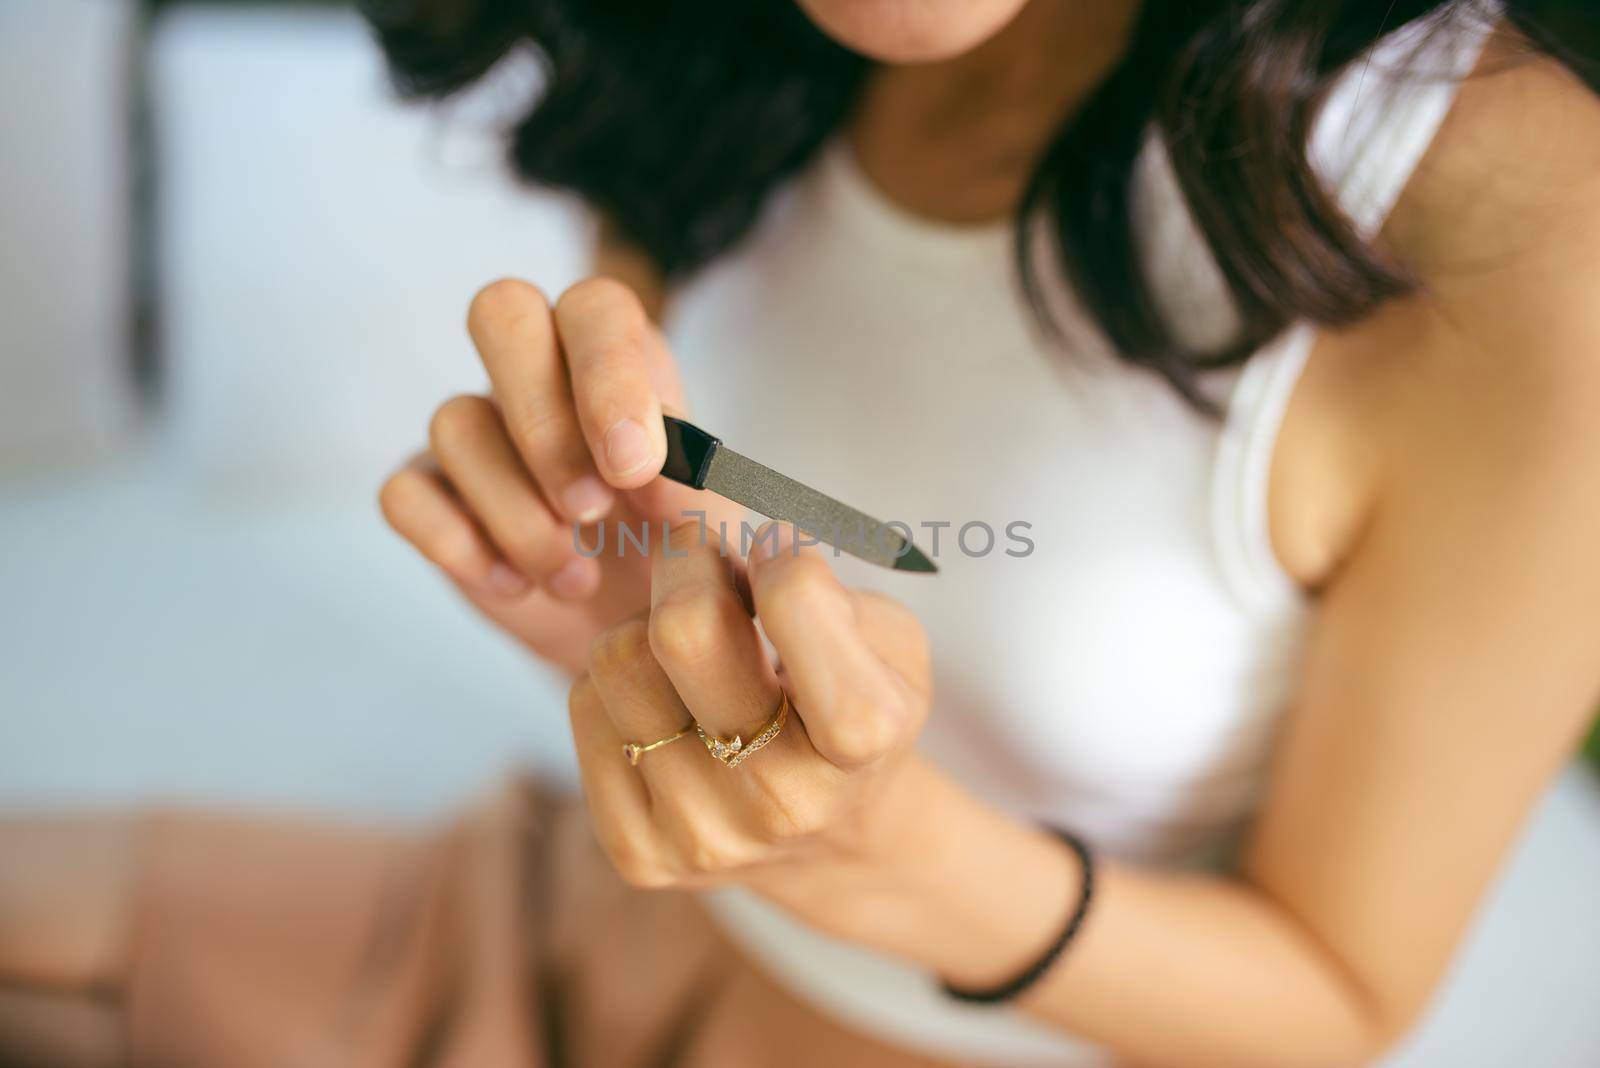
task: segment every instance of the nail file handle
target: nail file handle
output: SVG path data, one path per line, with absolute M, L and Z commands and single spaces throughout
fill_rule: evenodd
M 713 458 L 722 444 L 720 439 L 684 420 L 664 415 L 667 444 L 667 455 L 661 473 L 664 477 L 697 489 L 704 489 Z

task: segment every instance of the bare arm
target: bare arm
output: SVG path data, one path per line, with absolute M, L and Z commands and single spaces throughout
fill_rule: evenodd
M 1600 213 L 1592 159 L 1550 158 L 1600 143 L 1600 104 L 1543 63 L 1462 95 L 1469 121 L 1457 122 L 1429 183 L 1393 234 L 1407 250 L 1473 258 L 1482 241 L 1508 232 L 1529 238 L 1528 249 L 1488 270 L 1435 272 L 1432 295 L 1329 344 L 1404 347 L 1378 413 L 1383 459 L 1362 537 L 1323 595 L 1312 653 L 1266 807 L 1237 880 L 1164 875 L 1108 865 L 1084 936 L 1028 1001 L 1031 1012 L 1143 1062 L 1191 1066 L 1355 1063 L 1371 1057 L 1405 1028 L 1422 1006 L 1523 815 L 1586 723 L 1600 676 L 1591 638 L 1600 622 L 1600 512 L 1599 321 L 1590 310 Z M 1030 959 L 1072 895 L 1075 872 L 1055 845 L 958 790 L 933 769 L 913 761 L 894 788 L 909 846 L 881 857 L 864 892 L 789 902 L 818 923 L 900 952 L 960 982 L 991 982 Z M 114 985 L 125 957 L 126 831 L 78 827 L 40 842 L 28 826 L 0 825 L 0 975 L 72 998 Z M 1445 184 L 1498 172 L 1512 158 L 1506 187 L 1446 210 Z M 1531 118 L 1554 116 L 1562 132 L 1523 146 Z M 614 258 L 601 267 L 639 287 Z M 1493 157 L 1472 157 L 1471 144 L 1492 145 Z M 652 318 L 663 301 L 640 292 Z
M 1600 695 L 1600 478 L 1600 310 L 1600 101 L 1549 61 L 1535 61 L 1464 87 L 1459 106 L 1396 218 L 1390 237 L 1426 272 L 1428 292 L 1325 344 L 1328 356 L 1379 363 L 1362 419 L 1380 439 L 1370 500 L 1357 541 L 1323 591 L 1303 684 L 1276 764 L 1274 783 L 1237 879 L 1168 876 L 1114 866 L 1105 872 L 1081 941 L 1029 999 L 1030 1010 L 1144 1064 L 1314 1065 L 1363 1063 L 1391 1043 L 1417 1018 L 1529 807 L 1578 742 Z M 903 915 L 900 929 L 868 936 L 964 982 L 996 982 L 1031 958 L 1073 886 L 1049 844 L 941 785 L 916 793 L 939 814 L 902 860 L 911 910 L 873 912 L 874 924 Z
M 1033 1014 L 1144 1064 L 1223 1067 L 1357 1064 L 1375 1057 L 1416 1019 L 1533 799 L 1575 745 L 1600 693 L 1600 556 L 1600 357 L 1600 256 L 1600 99 L 1542 59 L 1468 85 L 1387 235 L 1427 279 L 1426 291 L 1321 344 L 1318 356 L 1370 369 L 1352 380 L 1335 422 L 1356 428 L 1366 455 L 1358 478 L 1359 519 L 1320 588 L 1314 637 L 1269 794 L 1237 877 L 1181 876 L 1107 864 L 1082 937 L 1025 1002 Z M 842 588 L 827 565 L 790 554 L 753 560 L 748 577 L 753 610 L 784 664 L 804 731 L 787 732 L 734 779 L 682 747 L 633 768 L 616 758 L 622 740 L 665 736 L 689 717 L 728 736 L 772 716 L 781 689 L 725 565 L 686 555 L 656 560 L 649 617 L 601 630 L 571 700 L 574 733 L 596 833 L 627 880 L 650 887 L 744 883 L 817 927 L 895 953 L 968 987 L 997 983 L 1034 958 L 1077 894 L 1078 871 L 1062 847 L 963 791 L 908 748 L 929 709 L 926 649 L 910 614 Z M 568 311 L 595 322 L 597 364 L 618 365 L 641 316 L 634 300 L 610 284 L 588 288 Z

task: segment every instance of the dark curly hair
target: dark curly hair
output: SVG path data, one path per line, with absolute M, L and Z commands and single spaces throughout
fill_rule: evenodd
M 1030 219 L 1048 219 L 1060 268 L 1123 358 L 1162 375 L 1193 402 L 1206 406 L 1195 382 L 1202 368 L 1237 362 L 1295 319 L 1335 326 L 1359 319 L 1415 284 L 1403 269 L 1361 238 L 1320 183 L 1307 160 L 1307 142 L 1318 107 L 1342 70 L 1393 28 L 1421 18 L 1497 17 L 1600 89 L 1600 6 L 1589 0 L 1144 0 L 1126 53 L 1045 148 L 1019 207 L 1017 257 L 1022 286 L 1048 327 L 1039 269 L 1022 236 Z M 515 172 L 531 181 L 577 192 L 673 279 L 725 252 L 750 228 L 769 192 L 802 167 L 848 118 L 871 64 L 825 37 L 790 0 L 362 0 L 402 95 L 443 96 L 473 82 L 517 45 L 532 44 L 547 73 L 542 94 L 511 134 L 509 153 Z M 1182 192 L 1236 302 L 1244 328 L 1225 352 L 1195 352 L 1179 342 L 1157 309 L 1133 232 L 1131 200 L 1135 160 L 1152 125 L 1165 141 Z

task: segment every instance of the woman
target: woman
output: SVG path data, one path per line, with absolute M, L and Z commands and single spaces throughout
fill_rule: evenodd
M 516 280 L 483 289 L 468 318 L 493 391 L 440 407 L 425 452 L 383 487 L 388 520 L 501 627 L 574 676 L 570 707 L 587 812 L 517 790 L 438 837 L 405 839 L 172 815 L 152 823 L 12 829 L 13 849 L 34 851 L 32 894 L 13 888 L 7 973 L 32 978 L 31 1007 L 84 1014 L 36 1039 L 59 1063 L 286 1064 L 1360 1064 L 1376 1058 L 1416 1020 L 1527 808 L 1576 744 L 1600 691 L 1600 480 L 1600 318 L 1589 295 L 1600 279 L 1600 110 L 1595 23 L 1579 3 L 1184 4 L 1133 0 L 779 0 L 609 5 L 401 0 L 368 6 L 403 87 L 448 93 L 531 40 L 549 67 L 545 94 L 511 139 L 521 175 L 582 193 L 606 220 L 597 275 L 552 299 Z M 738 512 L 662 478 L 663 412 L 695 417 L 760 460 L 913 527 L 941 575 L 874 573 L 785 534 L 731 554 L 705 533 Z M 670 526 L 670 552 L 589 555 L 569 525 Z M 978 551 L 982 526 L 1021 532 L 1015 553 Z M 715 741 L 771 739 L 731 762 Z M 116 990 L 95 1008 L 61 991 Z M 672 293 L 674 345 L 657 328 Z

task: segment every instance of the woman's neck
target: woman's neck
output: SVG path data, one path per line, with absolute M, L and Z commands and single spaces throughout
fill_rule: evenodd
M 861 169 L 891 199 L 915 214 L 964 225 L 992 221 L 1012 213 L 1041 150 L 1059 127 L 1121 56 L 1138 7 L 1137 0 L 1033 0 L 1002 32 L 969 53 L 937 63 L 885 67 L 873 72 L 848 134 Z

